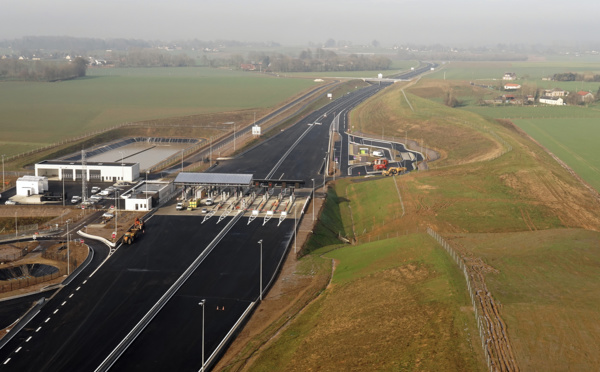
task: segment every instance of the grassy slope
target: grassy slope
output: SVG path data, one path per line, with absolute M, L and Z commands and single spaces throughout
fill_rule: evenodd
M 256 107 L 270 107 L 282 101 L 282 97 L 290 97 L 305 89 L 316 85 L 311 80 L 274 78 L 263 75 L 201 68 L 183 68 L 179 69 L 120 69 L 90 70 L 88 78 L 55 83 L 7 82 L 0 83 L 0 130 L 3 134 L 0 145 L 6 146 L 6 154 L 54 142 L 66 138 L 129 121 L 136 121 L 213 112 L 246 109 Z
M 331 287 L 320 298 L 305 309 L 296 320 L 279 335 L 278 340 L 262 353 L 250 370 L 261 371 L 284 370 L 288 371 L 313 370 L 333 371 L 344 370 L 436 370 L 440 371 L 485 370 L 476 360 L 477 350 L 473 350 L 469 333 L 476 333 L 472 313 L 468 309 L 469 299 L 465 294 L 464 281 L 459 270 L 451 264 L 444 251 L 436 247 L 433 240 L 423 234 L 415 235 L 349 247 L 329 252 L 318 251 L 313 254 L 325 253 L 326 257 L 336 259 L 337 267 Z

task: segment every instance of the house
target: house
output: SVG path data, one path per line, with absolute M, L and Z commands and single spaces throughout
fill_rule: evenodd
M 255 71 L 256 69 L 256 65 L 252 64 L 241 64 L 241 69 L 245 71 Z
M 544 92 L 544 96 L 551 97 L 562 97 L 566 96 L 566 91 L 562 89 L 558 88 L 555 88 L 551 89 L 545 89 Z
M 511 83 L 507 83 L 505 84 L 504 85 L 504 89 L 507 90 L 516 90 L 521 88 L 521 85 L 519 84 Z
M 580 91 L 576 93 L 579 98 L 580 102 L 588 103 L 594 101 L 594 96 L 592 93 L 585 91 Z
M 535 102 L 535 97 L 532 95 L 527 95 L 526 98 L 527 101 L 530 102 Z
M 562 98 L 560 97 L 544 97 L 546 96 L 539 98 L 539 102 L 544 104 L 551 105 L 564 105 L 564 102 Z
M 502 79 L 505 80 L 516 80 L 516 74 L 513 72 L 508 72 L 506 73 L 505 73 Z

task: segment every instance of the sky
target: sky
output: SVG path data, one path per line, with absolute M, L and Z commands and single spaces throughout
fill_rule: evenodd
M 582 0 L 569 4 L 563 0 L 453 0 L 303 0 L 299 1 L 267 0 L 118 0 L 3 0 L 0 9 L 0 39 L 11 39 L 26 36 L 65 36 L 103 38 L 124 38 L 167 41 L 196 39 L 203 40 L 274 41 L 286 45 L 306 45 L 310 42 L 317 43 L 330 39 L 351 41 L 355 44 L 368 43 L 375 39 L 383 45 L 414 43 L 418 44 L 493 45 L 500 43 L 546 44 L 561 43 L 584 43 L 597 40 L 598 18 L 600 14 L 600 0 Z

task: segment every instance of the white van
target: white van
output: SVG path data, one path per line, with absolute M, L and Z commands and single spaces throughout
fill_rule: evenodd
M 379 157 L 383 157 L 384 155 L 383 151 L 377 150 L 372 152 L 373 156 Z

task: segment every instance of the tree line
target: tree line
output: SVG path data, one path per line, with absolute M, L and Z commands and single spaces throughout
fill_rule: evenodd
M 553 81 L 575 81 L 596 82 L 600 82 L 600 74 L 591 74 L 587 75 L 569 72 L 567 73 L 558 73 L 553 75 Z
M 390 69 L 392 61 L 387 57 L 379 55 L 359 55 L 355 54 L 345 55 L 339 55 L 330 50 L 326 50 L 318 47 L 314 52 L 310 49 L 305 49 L 295 56 L 278 53 L 256 52 L 250 52 L 245 59 L 241 54 L 236 54 L 224 59 L 212 58 L 204 55 L 200 61 L 202 65 L 213 67 L 227 67 L 240 69 L 242 64 L 254 64 L 264 71 L 278 73 L 301 72 L 324 72 L 347 71 L 373 71 L 386 70 Z
M 76 78 L 86 76 L 87 62 L 84 58 L 78 57 L 69 62 L 57 61 L 33 61 L 10 59 L 0 60 L 0 80 L 14 80 L 37 81 L 46 81 L 50 82 L 54 81 L 75 79 Z
M 149 49 L 135 49 L 125 53 L 117 53 L 113 55 L 115 66 L 122 67 L 179 67 L 192 66 L 196 65 L 196 60 L 183 53 L 179 54 L 169 54 L 163 53 L 157 50 Z

